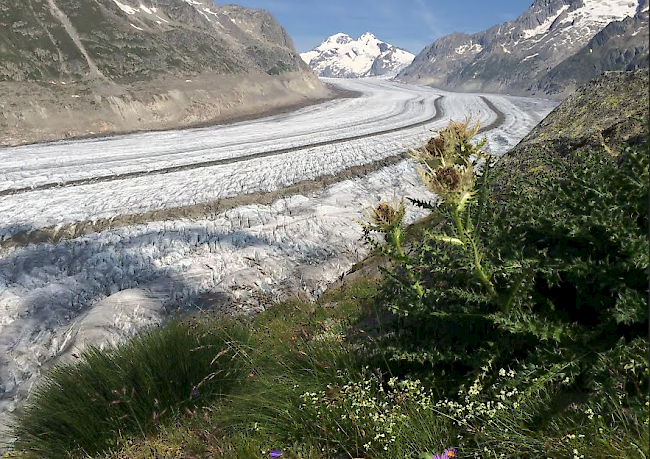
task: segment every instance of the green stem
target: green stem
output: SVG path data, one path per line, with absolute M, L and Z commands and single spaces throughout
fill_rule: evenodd
M 526 269 L 521 275 L 517 281 L 508 294 L 508 296 L 503 304 L 501 310 L 507 314 L 509 314 L 515 299 L 515 296 L 521 287 L 521 284 L 523 284 L 524 280 L 530 273 L 530 269 Z
M 480 261 L 480 253 L 478 247 L 472 237 L 469 237 L 469 240 L 472 246 L 474 254 L 474 265 L 475 272 L 477 276 L 481 282 L 486 288 L 491 296 L 495 296 L 496 292 L 493 285 L 484 271 Z
M 467 232 L 463 224 L 461 216 L 456 207 L 453 211 L 453 217 L 461 240 L 465 243 L 469 242 L 472 247 L 474 264 L 474 271 L 480 281 L 488 291 L 491 296 L 495 296 L 496 292 L 493 285 L 484 270 L 481 264 L 481 258 L 479 249 L 473 238 Z
M 481 224 L 482 213 L 486 204 L 485 205 L 486 198 L 487 200 L 489 176 L 491 169 L 489 162 L 490 157 L 485 156 L 485 163 L 482 177 L 481 178 L 481 182 L 479 194 L 479 198 L 477 208 L 474 225 L 474 237 L 478 236 L 480 230 Z
M 388 234 L 388 238 L 391 244 L 395 249 L 397 253 L 398 259 L 403 262 L 405 259 L 405 254 L 402 247 L 401 242 L 401 235 L 402 231 L 400 225 L 391 230 Z
M 422 298 L 424 295 L 424 289 L 416 278 L 412 270 L 412 267 L 407 264 L 407 258 L 401 245 L 401 241 L 403 234 L 403 230 L 401 226 L 397 226 L 388 233 L 388 238 L 391 244 L 396 250 L 398 259 L 405 265 L 409 281 L 418 298 Z
M 460 215 L 457 208 L 454 208 L 453 212 L 453 216 L 456 227 L 459 233 L 460 238 L 463 243 L 467 243 L 467 235 Z

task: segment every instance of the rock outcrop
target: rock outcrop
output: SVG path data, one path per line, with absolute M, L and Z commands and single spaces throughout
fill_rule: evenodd
M 649 46 L 648 10 L 638 12 L 635 16 L 612 22 L 596 35 L 578 52 L 565 60 L 553 69 L 538 82 L 536 86 L 540 91 L 553 97 L 563 97 L 570 94 L 581 85 L 595 78 L 605 71 L 630 71 L 642 68 L 648 68 Z
M 541 122 L 515 147 L 499 159 L 496 171 L 494 186 L 495 197 L 502 198 L 508 195 L 511 183 L 520 182 L 531 174 L 545 173 L 552 177 L 554 169 L 553 160 L 572 161 L 573 152 L 582 149 L 594 150 L 615 158 L 625 145 L 639 143 L 648 137 L 649 98 L 648 89 L 650 82 L 648 69 L 629 72 L 621 71 L 607 72 L 581 87 L 573 94 L 566 99 Z

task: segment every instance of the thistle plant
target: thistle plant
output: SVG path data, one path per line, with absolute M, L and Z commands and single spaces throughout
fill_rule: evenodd
M 418 172 L 425 185 L 440 198 L 438 205 L 412 199 L 408 199 L 417 206 L 448 215 L 452 229 L 451 234 L 438 233 L 430 235 L 432 239 L 457 247 L 466 254 L 471 266 L 471 270 L 490 296 L 495 296 L 496 292 L 489 274 L 483 265 L 483 254 L 478 239 L 478 217 L 475 225 L 470 217 L 470 207 L 474 201 L 478 201 L 478 210 L 484 201 L 489 169 L 489 157 L 482 149 L 486 140 L 473 144 L 472 140 L 478 132 L 480 126 L 478 122 L 471 126 L 469 120 L 463 123 L 453 121 L 445 128 L 434 135 L 424 147 L 410 150 L 411 157 L 418 163 Z M 423 299 L 426 293 L 422 280 L 422 269 L 418 267 L 418 263 L 407 256 L 403 247 L 404 237 L 403 219 L 405 212 L 404 203 L 392 204 L 381 202 L 372 211 L 368 223 L 362 223 L 366 239 L 376 248 L 400 265 L 405 274 L 404 278 L 398 280 L 412 292 L 417 300 Z M 370 237 L 371 232 L 377 232 L 385 235 L 385 241 L 382 245 Z M 484 160 L 483 173 L 479 181 L 474 168 L 480 160 Z
M 387 255 L 393 260 L 405 265 L 409 281 L 409 285 L 417 298 L 422 298 L 425 292 L 420 282 L 417 278 L 404 251 L 403 244 L 405 232 L 404 233 L 403 221 L 405 213 L 405 207 L 403 201 L 397 204 L 393 204 L 381 202 L 373 208 L 370 217 L 370 223 L 362 223 L 364 230 L 364 236 L 377 248 Z M 372 232 L 384 233 L 386 245 L 382 246 L 376 243 L 369 235 Z
M 446 234 L 434 234 L 433 238 L 446 243 L 461 246 L 468 250 L 472 264 L 472 268 L 477 278 L 491 296 L 495 295 L 496 291 L 482 263 L 483 256 L 476 237 L 477 232 L 473 232 L 469 211 L 470 204 L 477 198 L 484 199 L 477 190 L 477 181 L 475 166 L 478 160 L 483 159 L 485 164 L 482 176 L 481 186 L 487 182 L 489 170 L 489 155 L 482 150 L 487 140 L 482 140 L 475 145 L 470 141 L 479 132 L 480 122 L 476 122 L 472 127 L 469 120 L 463 123 L 452 121 L 447 127 L 437 133 L 423 148 L 410 150 L 411 156 L 419 165 L 418 172 L 426 187 L 439 196 L 441 205 L 448 211 L 452 218 L 455 234 L 451 236 Z M 430 204 L 412 200 L 417 205 L 431 209 Z

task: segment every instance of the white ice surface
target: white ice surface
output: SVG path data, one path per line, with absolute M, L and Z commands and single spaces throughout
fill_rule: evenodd
M 29 392 L 43 368 L 85 344 L 115 342 L 141 326 L 163 320 L 169 306 L 191 303 L 203 295 L 218 295 L 220 291 L 240 294 L 238 286 L 251 286 L 275 299 L 296 290 L 316 295 L 366 253 L 357 221 L 364 219 L 364 210 L 380 200 L 404 196 L 434 198 L 423 187 L 409 160 L 362 177 L 337 183 L 316 194 L 281 199 L 270 205 L 248 205 L 202 220 L 157 222 L 101 232 L 59 243 L 0 249 L 0 426 Z M 364 93 L 361 98 L 338 100 L 265 119 L 224 126 L 37 145 L 0 150 L 1 189 L 96 176 L 118 171 L 139 171 L 218 158 L 225 158 L 343 138 L 407 125 L 433 117 L 433 99 L 443 96 L 444 117 L 435 123 L 376 136 L 230 164 L 110 182 L 57 188 L 0 197 L 0 226 L 5 237 L 21 228 L 36 228 L 208 201 L 250 192 L 279 189 L 297 181 L 314 178 L 398 153 L 425 140 L 431 129 L 444 125 L 450 119 L 480 116 L 485 125 L 497 118 L 477 94 L 456 94 L 371 79 L 363 81 L 335 79 L 335 83 Z M 486 133 L 491 150 L 499 155 L 515 144 L 554 107 L 545 100 L 489 95 L 485 96 L 506 116 L 503 125 Z M 242 312 L 251 312 L 260 306 L 242 301 Z M 409 209 L 408 221 L 420 215 Z
M 155 132 L 69 142 L 65 141 L 43 145 L 0 149 L 0 190 L 66 180 L 89 178 L 112 173 L 117 174 L 241 156 L 292 147 L 299 147 L 315 143 L 377 132 L 385 129 L 414 124 L 432 117 L 436 113 L 432 102 L 443 93 L 418 87 L 398 85 L 377 79 L 366 81 L 346 81 L 337 84 L 349 90 L 363 92 L 363 97 L 329 102 L 287 114 L 225 126 L 162 132 Z M 483 105 L 482 113 L 488 113 Z
M 639 5 L 639 0 L 584 0 L 573 11 L 569 5 L 562 5 L 545 21 L 530 29 L 522 31 L 520 38 L 511 44 L 528 49 L 536 47 L 539 42 L 547 40 L 551 47 L 569 46 L 578 49 L 585 44 L 608 24 L 613 21 L 621 20 L 629 16 L 634 16 Z
M 634 16 L 638 7 L 639 0 L 583 0 L 583 6 L 569 13 L 563 22 L 570 23 L 576 21 L 580 23 L 584 26 L 592 24 L 602 28 L 610 22 L 620 20 L 630 16 Z
M 542 34 L 546 34 L 550 28 L 559 16 L 565 11 L 569 8 L 569 5 L 564 5 L 555 13 L 544 22 L 533 29 L 525 30 L 522 34 L 525 39 Z
M 461 120 L 470 115 L 487 125 L 497 117 L 477 95 L 447 93 L 429 88 L 416 87 L 372 79 L 335 81 L 341 86 L 365 92 L 361 98 L 335 101 L 267 119 L 195 130 L 163 132 L 12 148 L 0 150 L 3 167 L 0 176 L 0 190 L 160 168 L 233 157 L 355 136 L 407 125 L 429 119 L 435 114 L 434 100 L 442 96 L 443 117 L 427 125 L 331 145 L 303 148 L 296 151 L 229 164 L 114 181 L 36 191 L 0 197 L 0 238 L 6 238 L 19 231 L 75 222 L 208 202 L 247 193 L 273 191 L 303 180 L 309 180 L 390 156 L 422 142 L 433 129 L 443 126 L 451 119 Z M 499 134 L 511 145 L 521 137 L 519 130 L 532 128 L 553 105 L 548 101 L 533 99 L 525 109 L 520 109 L 514 97 L 489 95 L 488 99 L 506 113 L 506 121 Z

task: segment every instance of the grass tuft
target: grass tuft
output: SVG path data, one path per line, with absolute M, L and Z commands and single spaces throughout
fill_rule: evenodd
M 15 422 L 14 433 L 17 438 L 14 449 L 25 453 L 25 457 L 52 458 L 82 457 L 95 454 L 116 445 L 116 439 L 126 434 L 142 438 L 156 430 L 158 425 L 179 416 L 192 415 L 207 400 L 212 400 L 231 391 L 245 376 L 249 369 L 247 360 L 243 356 L 249 333 L 241 326 L 204 320 L 174 321 L 163 327 L 151 328 L 126 344 L 109 351 L 91 347 L 83 353 L 78 363 L 58 366 L 51 371 L 30 399 L 23 412 Z

